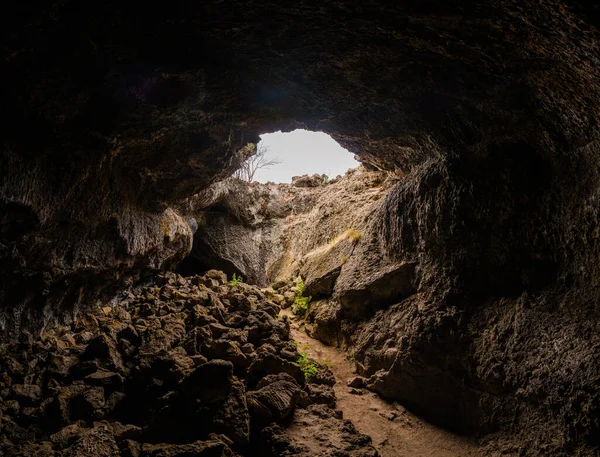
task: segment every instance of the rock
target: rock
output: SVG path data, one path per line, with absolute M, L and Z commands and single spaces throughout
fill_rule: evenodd
M 64 457 L 88 457 L 92 455 L 95 457 L 120 457 L 120 452 L 115 441 L 115 438 L 111 428 L 107 425 L 99 425 L 90 430 L 86 431 L 76 442 L 63 452 Z
M 312 337 L 332 346 L 337 346 L 341 338 L 341 323 L 342 319 L 341 312 L 341 305 L 336 300 L 319 300 L 312 303 L 306 318 L 306 329 L 308 334 Z
M 37 404 L 39 402 L 41 394 L 41 388 L 37 385 L 30 385 L 15 384 L 12 388 L 15 395 L 21 404 L 29 406 Z
M 123 373 L 125 369 L 117 348 L 114 341 L 104 334 L 101 334 L 90 341 L 83 356 L 87 359 L 100 359 L 104 361 L 109 369 L 113 369 L 118 372 Z
M 177 445 L 178 444 L 161 444 L 155 445 L 143 444 L 142 449 L 143 455 L 149 457 L 236 457 L 236 455 L 227 445 L 220 441 L 197 441 L 193 443 Z
M 351 388 L 347 391 L 351 394 L 356 395 L 363 395 L 364 393 L 364 391 L 359 389 L 353 388 Z
M 249 365 L 248 372 L 248 382 L 251 387 L 257 385 L 260 380 L 267 375 L 271 374 L 286 373 L 290 375 L 299 385 L 304 385 L 304 374 L 298 364 L 273 354 L 266 354 L 260 356 Z
M 206 272 L 206 277 L 216 280 L 218 283 L 223 285 L 227 283 L 227 275 L 221 271 L 217 270 L 210 270 Z
M 305 283 L 303 295 L 315 298 L 325 298 L 329 297 L 333 294 L 335 283 L 341 271 L 342 267 L 351 255 L 357 242 L 359 241 L 361 235 L 355 230 L 348 230 L 337 237 L 327 245 L 311 252 L 303 257 L 300 272 L 305 279 Z
M 119 386 L 123 383 L 123 378 L 117 373 L 102 369 L 99 370 L 85 377 L 86 384 L 94 386 L 110 387 L 115 388 Z
M 287 301 L 285 296 L 281 294 L 273 294 L 271 300 L 275 303 L 282 308 L 285 308 L 290 305 L 287 305 Z
M 333 386 L 336 382 L 335 377 L 332 371 L 327 366 L 323 365 L 319 365 L 318 370 L 316 374 L 313 378 L 311 382 L 316 384 L 320 384 L 329 386 Z
M 213 423 L 215 432 L 224 434 L 234 444 L 238 446 L 243 446 L 248 444 L 250 436 L 250 414 L 244 384 L 236 380 L 232 386 L 231 393 L 228 398 L 219 408 L 217 413 L 214 417 L 212 423 Z
M 263 383 L 260 389 L 247 393 L 247 401 L 251 419 L 251 425 L 258 429 L 272 422 L 279 422 L 290 415 L 297 403 L 300 396 L 301 389 L 294 379 L 288 373 L 281 373 L 276 376 L 271 376 L 269 380 Z
M 63 428 L 59 431 L 55 433 L 50 436 L 50 441 L 59 449 L 63 449 L 71 445 L 75 441 L 76 441 L 81 434 L 87 431 L 87 429 L 83 428 L 76 424 L 72 424 Z
M 335 410 L 336 402 L 336 398 L 335 394 L 333 390 L 330 386 L 325 385 L 321 385 L 310 383 L 304 388 L 308 395 L 308 404 L 323 404 Z
M 286 291 L 283 295 L 284 299 L 284 303 L 280 306 L 285 309 L 286 308 L 290 307 L 294 304 L 295 298 L 295 293 L 291 291 Z
M 341 420 L 339 413 L 323 405 L 312 405 L 305 409 L 296 410 L 293 420 L 293 429 L 301 432 L 292 433 L 277 425 L 272 425 L 261 430 L 260 438 L 262 455 L 273 457 L 283 455 L 292 455 L 306 457 L 311 457 L 317 455 L 327 457 L 335 457 L 341 455 L 356 457 L 379 457 L 378 453 L 371 445 L 371 441 L 368 436 L 360 434 L 349 421 Z
M 119 449 L 121 453 L 121 457 L 140 457 L 142 448 L 141 444 L 135 441 L 131 440 L 124 440 L 119 443 Z
M 249 366 L 250 362 L 245 354 L 244 354 L 236 343 L 226 340 L 217 340 L 203 350 L 203 354 L 210 359 L 220 359 L 229 361 L 233 364 L 235 368 L 246 368 Z
M 117 443 L 124 440 L 130 441 L 133 440 L 140 441 L 142 437 L 142 428 L 131 424 L 124 425 L 119 422 L 112 422 L 110 425 L 112 428 Z
M 317 187 L 325 184 L 325 180 L 324 175 L 313 174 L 315 175 L 309 176 L 310 175 L 294 176 L 292 178 L 292 186 L 299 187 Z
M 370 273 L 363 275 L 358 282 L 350 269 L 348 275 L 341 275 L 336 283 L 334 296 L 341 304 L 343 312 L 348 316 L 360 316 L 391 304 L 396 303 L 416 292 L 418 284 L 417 262 L 406 262 L 399 264 L 394 264 L 382 269 L 364 269 Z
M 347 385 L 352 388 L 364 388 L 366 384 L 366 379 L 362 377 L 358 376 L 357 376 L 347 381 Z
M 222 360 L 212 360 L 197 367 L 186 377 L 182 381 L 180 385 L 181 391 L 186 395 L 192 398 L 199 399 L 204 402 L 211 403 L 221 402 L 227 398 L 232 387 L 233 365 L 231 362 Z
M 379 412 L 379 415 L 389 421 L 394 421 L 394 420 L 397 416 L 394 412 L 386 411 L 384 412 Z

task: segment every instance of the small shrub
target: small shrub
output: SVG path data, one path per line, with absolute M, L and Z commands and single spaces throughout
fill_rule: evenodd
M 303 351 L 299 353 L 299 357 L 297 360 L 297 362 L 300 366 L 304 374 L 306 382 L 311 382 L 316 376 L 318 372 L 318 364 L 313 360 L 309 358 L 307 351 Z
M 350 229 L 345 232 L 346 237 L 353 243 L 357 243 L 361 238 L 362 237 L 362 233 L 358 231 L 353 229 Z
M 312 297 L 307 297 L 303 296 L 304 283 L 301 279 L 295 288 L 297 288 L 294 299 L 294 303 L 292 307 L 294 314 L 298 317 L 304 317 L 308 311 L 310 302 Z
M 344 264 L 347 262 L 348 258 L 348 256 L 346 255 L 344 255 L 341 260 L 341 263 Z
M 232 278 L 233 279 L 229 281 L 228 284 L 231 287 L 237 287 L 241 282 L 242 284 L 243 280 L 242 276 L 239 276 L 235 273 L 234 273 Z

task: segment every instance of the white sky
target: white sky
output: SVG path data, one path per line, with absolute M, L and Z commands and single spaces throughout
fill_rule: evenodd
M 348 169 L 357 167 L 360 163 L 353 159 L 353 154 L 344 149 L 328 135 L 322 132 L 313 132 L 299 129 L 289 133 L 275 132 L 261 135 L 261 140 L 259 144 L 263 144 L 269 148 L 267 155 L 272 158 L 277 158 L 281 163 L 266 169 L 259 169 L 254 177 L 256 181 L 264 183 L 268 181 L 279 183 L 290 183 L 292 176 L 297 176 L 305 174 L 327 174 L 330 178 L 334 178 L 338 175 L 343 175 Z

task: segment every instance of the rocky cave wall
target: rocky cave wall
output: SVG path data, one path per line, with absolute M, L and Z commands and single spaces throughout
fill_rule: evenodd
M 326 132 L 369 164 L 405 177 L 388 195 L 361 245 L 366 259 L 417 265 L 420 279 L 417 298 L 380 309 L 340 308 L 344 337 L 351 340 L 369 375 L 383 369 L 373 383 L 380 392 L 403 399 L 440 422 L 466 431 L 530 426 L 559 446 L 594 445 L 600 422 L 597 370 L 598 301 L 599 61 L 597 8 L 573 1 L 432 2 L 395 4 L 342 2 L 173 2 L 159 11 L 139 2 L 82 4 L 72 1 L 55 2 L 36 9 L 26 4 L 15 5 L 17 14 L 4 20 L 2 103 L 9 119 L 3 123 L 0 162 L 0 259 L 3 270 L 0 299 L 3 334 L 17 334 L 22 326 L 40 328 L 50 319 L 69 320 L 103 290 L 108 295 L 148 272 L 164 269 L 182 259 L 192 247 L 192 227 L 173 207 L 229 174 L 236 162 L 236 150 L 262 132 L 303 127 Z M 337 281 L 353 285 L 367 274 L 354 254 Z M 407 317 L 392 328 L 369 326 L 392 309 Z
M 352 248 L 336 254 L 332 265 L 326 260 L 350 231 L 359 238 L 378 204 L 398 179 L 391 173 L 377 171 L 368 171 L 361 166 L 335 179 L 326 180 L 320 175 L 297 177 L 292 184 L 250 183 L 236 179 L 227 179 L 188 199 L 178 207 L 179 212 L 195 222 L 194 246 L 189 256 L 179 267 L 183 274 L 202 274 L 216 265 L 231 276 L 235 273 L 243 277 L 246 282 L 266 287 L 279 281 L 286 281 L 314 269 L 312 265 L 324 263 L 338 270 L 344 257 L 344 263 L 352 253 Z M 311 295 L 311 282 L 309 278 L 307 293 Z M 347 245 L 353 247 L 355 242 Z

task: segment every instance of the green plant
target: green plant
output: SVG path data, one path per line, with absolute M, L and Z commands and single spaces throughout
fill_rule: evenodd
M 310 302 L 312 297 L 307 297 L 303 296 L 304 283 L 301 279 L 296 286 L 296 290 L 294 299 L 294 303 L 292 307 L 294 314 L 298 317 L 304 317 L 308 311 Z
M 329 176 L 325 174 L 323 174 L 322 177 L 323 184 L 328 184 L 330 180 Z
M 228 283 L 229 286 L 233 287 L 237 287 L 239 284 L 243 282 L 243 279 L 241 275 L 238 276 L 236 273 L 234 273 L 232 279 Z
M 316 376 L 318 372 L 318 363 L 308 357 L 308 351 L 304 351 L 299 353 L 299 357 L 297 360 L 297 362 L 300 366 L 304 374 L 306 382 L 311 382 Z
M 344 264 L 347 262 L 348 258 L 348 256 L 346 255 L 344 255 L 341 260 L 341 263 Z

